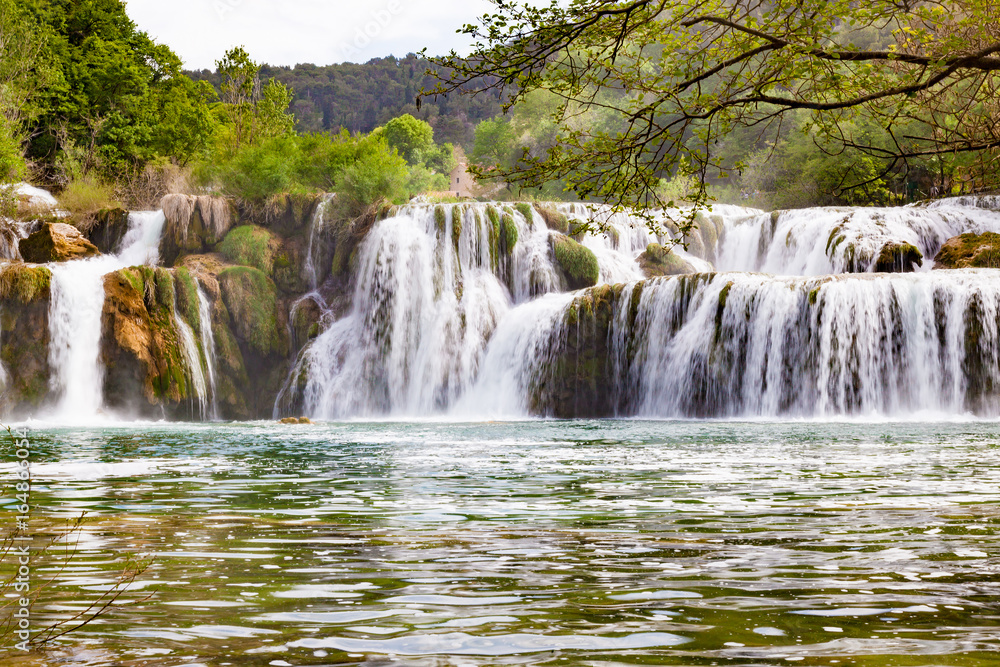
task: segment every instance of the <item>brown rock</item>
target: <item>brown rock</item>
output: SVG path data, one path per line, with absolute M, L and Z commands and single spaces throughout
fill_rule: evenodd
M 63 223 L 44 223 L 41 229 L 19 242 L 19 250 L 24 261 L 35 263 L 58 262 L 84 258 L 101 254 L 99 250 L 95 245 L 85 238 L 81 232 L 73 226 Z

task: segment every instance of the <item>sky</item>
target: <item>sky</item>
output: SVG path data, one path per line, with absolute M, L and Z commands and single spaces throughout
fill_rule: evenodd
M 372 58 L 393 55 L 400 57 L 427 47 L 429 55 L 441 55 L 453 48 L 461 52 L 467 51 L 469 40 L 455 31 L 491 9 L 487 0 L 173 0 L 127 0 L 127 12 L 134 22 L 156 41 L 167 45 L 181 58 L 188 69 L 214 69 L 214 63 L 230 48 L 243 45 L 255 61 L 275 65 L 292 65 L 303 63 L 322 65 L 344 62 L 366 62 Z

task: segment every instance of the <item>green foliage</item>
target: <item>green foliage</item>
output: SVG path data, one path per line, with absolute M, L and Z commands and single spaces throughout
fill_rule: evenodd
M 556 261 L 562 270 L 570 289 L 574 290 L 586 288 L 597 284 L 599 277 L 599 266 L 595 255 L 590 249 L 563 235 L 551 234 L 550 240 Z
M 533 220 L 532 208 L 531 204 L 524 202 L 518 202 L 513 206 L 529 223 Z
M 114 186 L 103 180 L 94 173 L 90 173 L 70 181 L 58 196 L 59 207 L 69 212 L 75 223 L 86 231 L 94 215 L 102 209 L 123 207 L 114 197 Z
M 405 160 L 394 151 L 390 149 L 383 138 L 371 143 L 355 162 L 344 170 L 337 184 L 338 199 L 351 215 L 359 215 L 368 209 L 390 202 L 401 203 L 404 197 L 409 174 Z
M 105 178 L 139 167 L 158 156 L 176 157 L 183 162 L 204 145 L 211 130 L 207 123 L 209 102 L 180 72 L 180 59 L 166 47 L 155 43 L 126 16 L 125 3 L 118 0 L 49 3 L 38 0 L 26 0 L 21 5 L 34 24 L 38 43 L 33 74 L 41 83 L 31 96 L 37 112 L 27 121 L 28 157 L 40 163 L 51 178 L 70 178 L 96 170 Z M 74 148 L 79 152 L 72 161 L 79 167 L 78 173 L 61 173 L 62 152 Z
M 422 162 L 426 159 L 426 155 L 434 148 L 433 129 L 427 122 L 416 119 L 408 113 L 389 121 L 384 127 L 384 136 L 389 146 L 397 151 L 410 165 Z
M 237 264 L 254 267 L 266 275 L 271 273 L 274 263 L 274 240 L 272 234 L 266 229 L 252 225 L 241 225 L 230 230 L 226 236 L 215 248 L 227 261 Z
M 424 98 L 418 110 L 414 101 L 423 89 L 432 89 L 435 79 L 427 71 L 435 67 L 427 60 L 410 53 L 404 58 L 393 57 L 375 58 L 362 64 L 346 63 L 323 66 L 302 64 L 291 67 L 261 67 L 262 77 L 273 77 L 295 92 L 292 106 L 298 131 L 303 133 L 338 132 L 343 129 L 351 133 L 367 133 L 401 115 L 408 114 L 431 124 L 437 141 L 471 147 L 474 129 L 479 121 L 496 116 L 500 111 L 498 96 L 490 93 L 475 96 L 459 95 L 437 98 Z M 221 82 L 218 72 L 204 71 L 188 73 L 194 78 L 210 81 L 217 89 Z
M 229 160 L 208 166 L 202 174 L 202 178 L 214 179 L 223 194 L 245 201 L 261 203 L 273 196 L 291 190 L 296 183 L 296 166 L 300 156 L 297 142 L 292 137 L 277 137 L 252 145 L 244 145 Z
M 450 54 L 433 62 L 448 69 L 435 93 L 469 92 L 469 81 L 488 74 L 494 78 L 471 85 L 472 90 L 502 92 L 511 126 L 486 125 L 475 154 L 481 175 L 497 176 L 515 193 L 560 181 L 580 199 L 648 209 L 664 205 L 661 183 L 680 174 L 696 176 L 688 200 L 705 204 L 708 185 L 742 169 L 744 156 L 786 140 L 792 121 L 835 165 L 816 160 L 812 182 L 821 196 L 829 190 L 841 201 L 878 203 L 889 200 L 888 172 L 941 166 L 936 180 L 943 186 L 951 163 L 963 160 L 977 187 L 1000 185 L 995 163 L 1000 82 L 992 56 L 997 44 L 995 6 L 983 0 L 961 0 L 948 4 L 886 0 L 858 3 L 841 0 L 775 0 L 764 7 L 750 0 L 608 3 L 603 0 L 580 0 L 564 3 L 503 3 L 463 30 L 477 45 L 472 55 Z M 525 129 L 516 123 L 517 114 L 537 115 L 539 122 Z
M 229 267 L 218 274 L 223 298 L 232 320 L 236 335 L 262 356 L 282 352 L 281 340 L 276 316 L 277 296 L 275 285 L 266 275 L 257 269 L 249 267 Z

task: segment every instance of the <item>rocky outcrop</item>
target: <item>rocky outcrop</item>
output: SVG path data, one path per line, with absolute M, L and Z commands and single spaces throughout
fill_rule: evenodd
M 988 268 L 1000 268 L 1000 234 L 989 232 L 981 234 L 966 233 L 950 239 L 944 243 L 934 259 L 935 263 L 933 269 Z
M 688 262 L 684 260 L 667 248 L 665 248 L 659 244 L 654 243 L 648 245 L 646 250 L 638 257 L 638 262 L 642 271 L 647 278 L 659 277 L 671 275 L 678 275 L 696 272 L 695 268 Z
M 0 269 L 0 338 L 3 342 L 0 352 L 3 368 L 0 398 L 0 409 L 4 415 L 13 415 L 22 418 L 34 415 L 45 402 L 49 389 L 50 368 L 48 351 L 49 335 L 48 317 L 50 302 L 51 273 L 48 268 L 28 266 L 20 263 L 11 263 Z
M 113 208 L 109 209 L 102 209 L 94 215 L 94 223 L 87 233 L 87 238 L 99 249 L 101 253 L 108 254 L 114 253 L 128 230 L 129 224 L 129 212 L 120 208 Z
M 621 299 L 624 286 L 620 284 L 613 286 L 604 284 L 584 291 L 574 299 L 566 312 L 561 334 L 552 338 L 553 348 L 547 357 L 550 361 L 534 385 L 529 400 L 529 407 L 533 414 L 563 418 L 581 418 L 614 416 L 619 410 L 620 398 L 609 392 L 612 354 L 609 349 L 610 331 L 614 318 L 616 302 Z M 634 323 L 636 306 L 643 287 L 640 282 L 632 292 L 633 307 L 629 311 L 629 328 Z
M 111 408 L 129 413 L 155 417 L 192 418 L 192 391 L 173 316 L 175 305 L 175 283 L 173 273 L 167 269 L 141 266 L 123 269 L 106 275 L 104 279 L 105 297 L 102 319 L 101 359 L 105 369 L 105 403 Z
M 568 288 L 573 291 L 596 285 L 599 278 L 599 265 L 596 257 L 592 251 L 569 237 L 556 233 L 550 233 L 549 242 L 557 264 Z
M 180 255 L 208 252 L 212 247 L 223 239 L 238 217 L 235 207 L 230 201 L 222 197 L 171 194 L 163 197 L 159 203 L 165 217 L 165 224 L 159 250 L 161 261 L 167 265 L 173 265 Z
M 101 254 L 100 250 L 83 235 L 76 227 L 63 223 L 53 223 L 47 222 L 42 224 L 40 229 L 19 242 L 19 250 L 24 261 L 34 263 L 58 262 L 84 258 Z
M 923 256 L 919 249 L 909 243 L 887 243 L 882 249 L 876 260 L 873 271 L 877 273 L 904 273 L 913 272 L 923 264 Z

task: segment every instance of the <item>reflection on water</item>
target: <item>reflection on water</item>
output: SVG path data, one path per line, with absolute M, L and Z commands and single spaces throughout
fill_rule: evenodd
M 77 556 L 33 610 L 51 619 L 72 615 L 111 585 L 122 553 L 155 554 L 154 564 L 122 604 L 45 655 L 34 655 L 22 664 L 141 665 L 304 665 L 365 663 L 375 665 L 624 664 L 994 665 L 1000 652 L 1000 545 L 1000 467 L 995 424 L 595 422 L 580 421 L 489 424 L 163 425 L 33 432 L 36 511 L 53 518 L 89 513 Z M 8 482 L 14 466 L 6 461 L 0 468 Z M 3 661 L 22 665 L 8 650 Z

